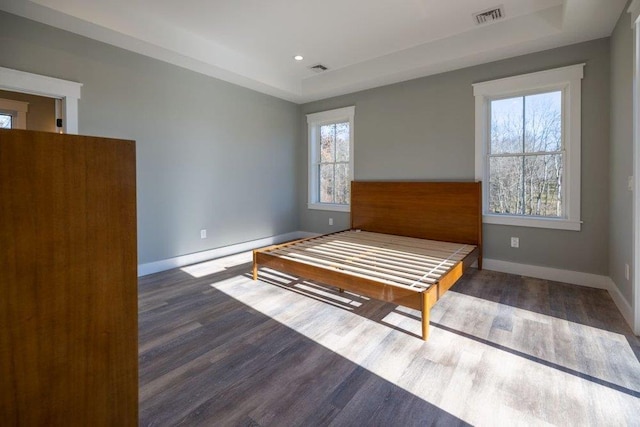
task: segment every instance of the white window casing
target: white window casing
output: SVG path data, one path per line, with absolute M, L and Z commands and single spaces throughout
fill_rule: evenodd
M 319 199 L 319 178 L 316 172 L 318 164 L 320 160 L 320 127 L 329 124 L 345 122 L 349 122 L 349 182 L 354 178 L 354 125 L 355 106 L 351 106 L 342 108 L 315 113 L 307 114 L 308 132 L 308 209 L 349 212 L 350 210 L 350 204 L 321 203 Z
M 473 84 L 475 100 L 475 178 L 486 182 L 483 186 L 483 223 L 558 229 L 579 231 L 581 227 L 580 205 L 581 147 L 581 80 L 584 74 L 585 63 L 522 75 Z M 562 145 L 566 154 L 562 200 L 563 200 L 563 216 L 559 218 L 520 215 L 488 214 L 488 196 L 489 192 L 488 159 L 490 139 L 490 126 L 491 122 L 490 103 L 495 99 L 522 96 L 549 91 L 562 91 Z
M 27 121 L 26 123 L 27 118 L 26 117 L 28 110 L 28 103 L 26 102 L 12 100 L 6 99 L 0 99 L 0 112 L 6 114 L 13 116 L 12 124 L 12 128 L 17 129 L 26 129 Z

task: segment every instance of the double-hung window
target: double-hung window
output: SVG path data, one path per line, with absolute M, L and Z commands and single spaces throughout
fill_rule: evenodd
M 354 135 L 353 126 L 355 107 L 351 106 L 307 115 L 309 137 L 309 193 L 308 208 L 313 209 L 318 209 L 340 211 L 349 211 L 350 201 L 350 184 L 353 177 L 353 147 Z
M 580 230 L 580 85 L 584 64 L 572 66 L 492 81 L 474 84 L 474 94 L 476 98 L 476 178 L 483 181 L 483 221 L 487 223 L 573 230 Z

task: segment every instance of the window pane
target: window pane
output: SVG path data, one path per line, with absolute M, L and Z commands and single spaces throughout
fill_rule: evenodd
M 342 163 L 340 164 L 336 164 L 335 173 L 335 203 L 342 204 L 349 204 L 350 194 L 349 169 L 348 164 Z
M 350 155 L 349 151 L 350 147 L 349 140 L 349 121 L 344 123 L 339 123 L 335 125 L 336 129 L 336 161 L 340 162 L 343 161 L 349 161 L 349 157 Z
M 489 209 L 489 213 L 510 214 L 522 214 L 522 197 L 523 157 L 519 156 L 511 157 L 496 157 L 490 158 Z
M 491 131 L 490 152 L 493 154 L 510 153 L 521 153 L 523 149 L 523 97 L 511 98 L 491 101 Z
M 563 177 L 563 160 L 561 154 L 551 155 L 527 156 L 525 159 L 525 197 L 524 214 L 537 216 L 558 217 L 562 216 L 561 189 Z
M 12 129 L 12 115 L 0 114 L 0 128 Z
M 328 165 L 321 164 L 320 167 L 320 203 L 334 203 L 334 164 L 326 164 Z
M 320 127 L 321 138 L 320 153 L 320 162 L 335 162 L 335 145 L 336 125 L 332 124 L 333 125 L 324 125 Z
M 526 96 L 525 99 L 525 152 L 532 152 L 560 151 L 562 146 L 562 114 L 561 105 L 562 93 L 559 91 Z

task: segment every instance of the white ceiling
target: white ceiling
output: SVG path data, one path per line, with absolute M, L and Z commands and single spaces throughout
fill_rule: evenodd
M 1 0 L 0 9 L 187 68 L 265 93 L 298 103 L 306 102 L 532 52 L 609 36 L 627 0 L 228 0 Z M 504 6 L 505 18 L 499 21 L 477 26 L 472 14 L 499 5 Z M 319 75 L 308 68 L 319 63 L 330 68 Z M 295 54 L 304 55 L 304 61 L 293 61 Z

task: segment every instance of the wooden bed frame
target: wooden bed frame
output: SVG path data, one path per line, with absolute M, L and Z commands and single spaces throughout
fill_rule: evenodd
M 399 236 L 474 246 L 463 259 L 457 259 L 438 277 L 428 283 L 420 283 L 419 286 L 398 284 L 370 277 L 365 274 L 355 274 L 343 265 L 322 266 L 317 263 L 302 262 L 277 255 L 278 251 L 293 250 L 296 245 L 308 245 L 319 237 L 310 238 L 254 250 L 253 255 L 253 280 L 258 279 L 258 268 L 262 266 L 328 284 L 377 299 L 419 310 L 422 314 L 422 339 L 428 340 L 430 309 L 437 301 L 462 275 L 467 267 L 477 260 L 478 268 L 482 269 L 482 211 L 481 207 L 482 193 L 480 182 L 428 182 L 406 181 L 353 181 L 351 187 L 351 230 Z M 452 254 L 444 255 L 449 260 Z M 415 271 L 421 275 L 425 271 Z

